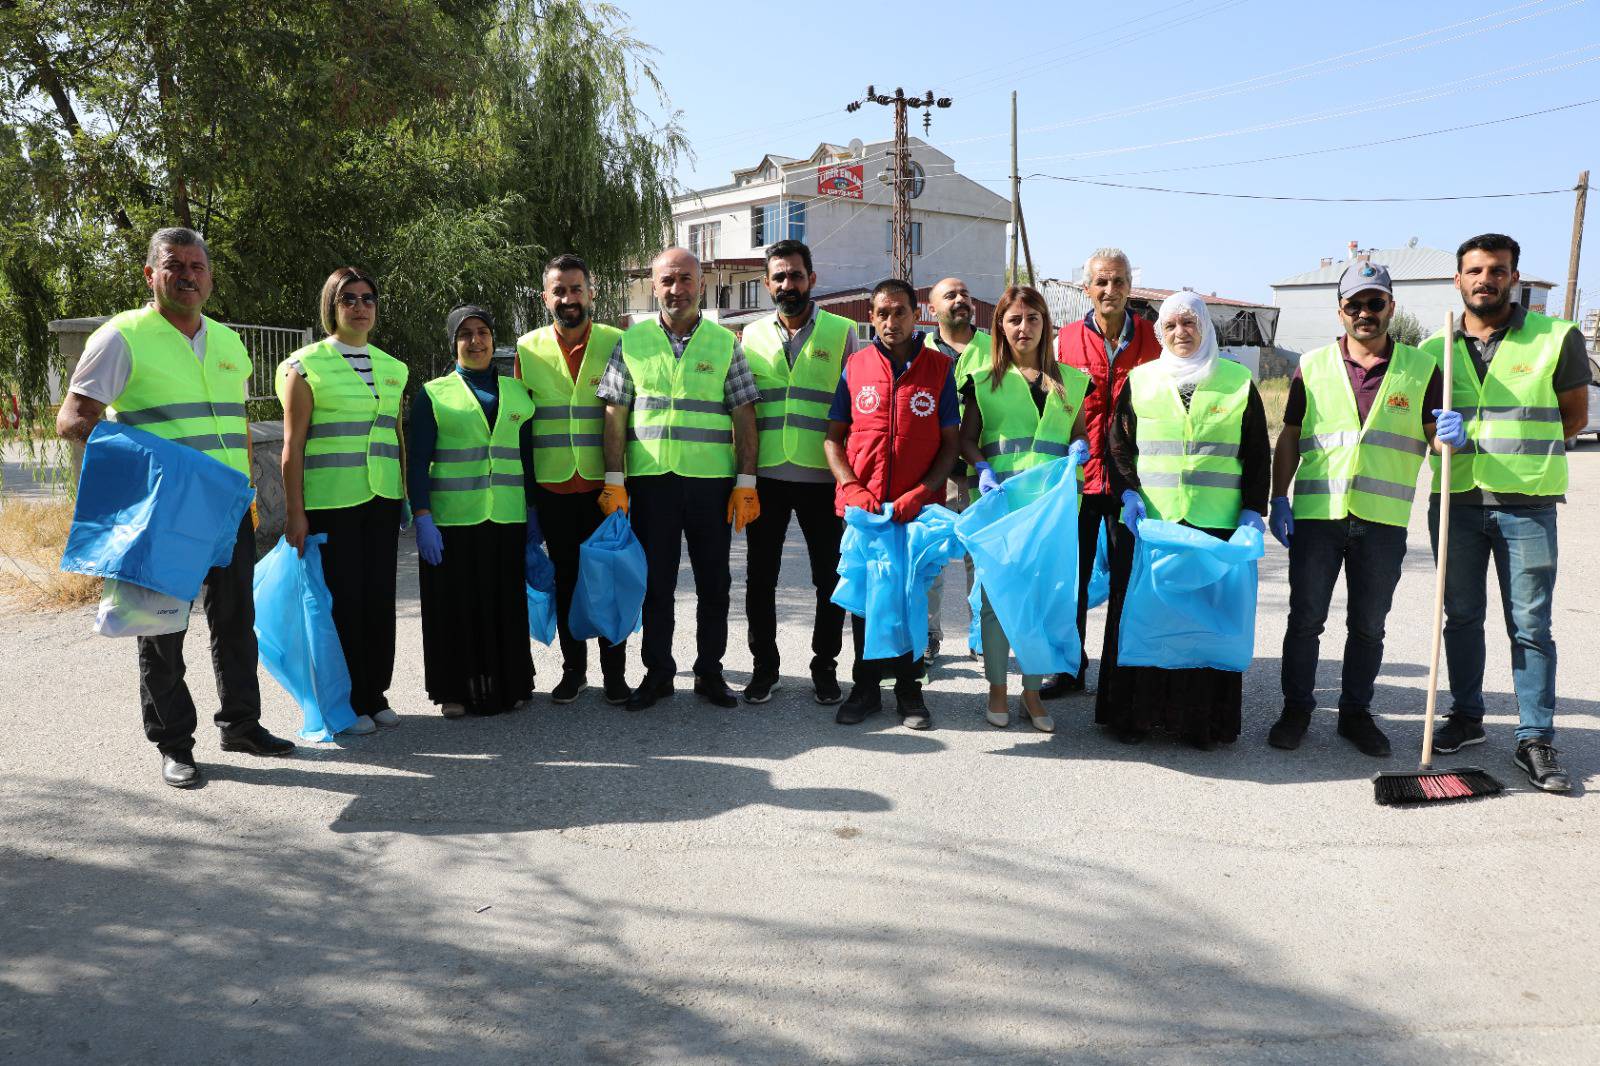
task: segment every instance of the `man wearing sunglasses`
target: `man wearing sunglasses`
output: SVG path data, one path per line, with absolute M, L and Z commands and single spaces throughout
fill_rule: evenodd
M 1303 741 L 1314 708 L 1319 645 L 1336 580 L 1343 569 L 1347 590 L 1347 619 L 1337 731 L 1365 755 L 1387 757 L 1391 744 L 1370 713 L 1375 680 L 1381 666 L 1386 621 L 1406 550 L 1407 527 L 1421 463 L 1434 437 L 1434 411 L 1441 407 L 1442 389 L 1435 361 L 1420 350 L 1396 342 L 1386 334 L 1395 310 L 1390 273 L 1381 265 L 1354 258 L 1336 289 L 1344 335 L 1334 343 L 1304 354 L 1291 383 L 1281 432 L 1274 454 L 1270 530 L 1289 551 L 1290 608 L 1282 655 L 1283 712 L 1267 736 L 1271 746 L 1292 751 Z

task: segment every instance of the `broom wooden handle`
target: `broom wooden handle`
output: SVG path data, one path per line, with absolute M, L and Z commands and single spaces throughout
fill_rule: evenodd
M 1451 475 L 1454 447 L 1441 443 L 1441 473 L 1433 622 L 1427 698 L 1420 769 L 1427 770 L 1432 767 L 1434 726 L 1436 712 L 1441 651 L 1450 525 Z M 1449 311 L 1447 318 L 1442 356 L 1442 412 L 1452 411 L 1453 393 L 1452 371 L 1455 315 Z

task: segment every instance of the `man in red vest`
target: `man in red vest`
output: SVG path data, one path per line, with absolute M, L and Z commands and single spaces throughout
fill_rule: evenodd
M 1116 248 L 1099 248 L 1088 257 L 1083 274 L 1083 286 L 1093 308 L 1082 320 L 1063 325 L 1057 337 L 1057 361 L 1083 370 L 1093 379 L 1082 406 L 1091 454 L 1084 468 L 1085 477 L 1079 519 L 1078 631 L 1081 639 L 1085 630 L 1088 586 L 1101 528 L 1107 529 L 1113 586 L 1128 582 L 1133 552 L 1133 536 L 1118 520 L 1121 502 L 1112 494 L 1108 474 L 1108 444 L 1112 415 L 1131 369 L 1156 358 L 1160 349 L 1151 323 L 1127 311 L 1132 273 L 1127 254 Z M 1041 697 L 1049 700 L 1083 688 L 1088 659 L 1086 646 L 1077 678 L 1062 673 L 1042 689 Z
M 871 293 L 870 320 L 876 334 L 874 344 L 848 356 L 829 414 L 830 427 L 823 447 L 837 484 L 836 509 L 841 516 L 852 505 L 878 514 L 891 503 L 895 522 L 912 522 L 926 505 L 940 502 L 958 449 L 959 402 L 951 358 L 926 343 L 924 334 L 916 329 L 917 299 L 914 288 L 898 278 L 881 281 Z M 886 671 L 894 671 L 897 710 L 907 728 L 929 730 L 933 723 L 921 695 L 921 663 L 908 652 L 894 659 L 864 660 L 864 620 L 852 616 L 855 662 L 851 694 L 835 716 L 839 724 L 856 724 L 881 709 L 881 681 Z

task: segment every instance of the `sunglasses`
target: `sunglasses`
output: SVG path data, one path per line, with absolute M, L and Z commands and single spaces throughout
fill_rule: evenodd
M 1352 300 L 1344 302 L 1342 306 L 1345 313 L 1353 317 L 1363 310 L 1373 313 L 1378 313 L 1384 310 L 1389 304 L 1389 299 L 1384 296 L 1375 296 L 1362 300 Z
M 375 307 L 377 300 L 376 294 L 370 292 L 359 294 L 343 293 L 339 296 L 338 301 L 340 305 L 346 308 L 353 308 L 359 305 L 370 307 Z

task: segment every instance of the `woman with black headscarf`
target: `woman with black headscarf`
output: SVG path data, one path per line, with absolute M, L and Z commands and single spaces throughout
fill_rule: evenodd
M 531 434 L 534 405 L 527 388 L 514 378 L 498 374 L 492 363 L 494 318 L 487 309 L 466 304 L 449 312 L 446 331 L 457 361 L 451 372 L 428 382 L 415 398 L 410 412 L 408 494 L 415 518 L 419 556 L 425 679 L 428 694 L 446 717 L 500 713 L 531 697 L 533 678 L 524 573 L 533 477 Z

